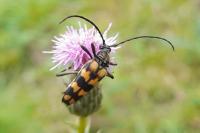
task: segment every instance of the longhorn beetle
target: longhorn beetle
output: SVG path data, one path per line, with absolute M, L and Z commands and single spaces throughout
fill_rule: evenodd
M 59 23 L 62 23 L 69 18 L 73 18 L 75 17 L 80 18 L 88 22 L 93 25 L 98 32 L 102 40 L 102 44 L 99 49 L 100 49 L 98 53 L 96 53 L 95 47 L 93 43 L 91 45 L 92 51 L 92 55 L 89 51 L 85 46 L 81 45 L 79 46 L 89 55 L 90 59 L 90 60 L 82 66 L 82 67 L 78 72 L 76 71 L 67 73 L 63 73 L 57 74 L 57 76 L 61 76 L 71 74 L 77 74 L 77 75 L 67 87 L 66 91 L 64 93 L 62 100 L 66 105 L 70 105 L 74 103 L 89 92 L 96 84 L 106 76 L 111 78 L 113 79 L 114 77 L 108 70 L 109 65 L 117 65 L 117 64 L 110 62 L 110 58 L 109 55 L 111 51 L 111 47 L 116 47 L 126 42 L 137 39 L 144 38 L 150 38 L 159 39 L 167 42 L 172 48 L 174 51 L 174 47 L 171 42 L 164 38 L 155 36 L 140 36 L 131 38 L 116 44 L 110 46 L 106 45 L 105 41 L 101 32 L 94 22 L 82 16 L 78 15 L 73 15 L 65 18 Z

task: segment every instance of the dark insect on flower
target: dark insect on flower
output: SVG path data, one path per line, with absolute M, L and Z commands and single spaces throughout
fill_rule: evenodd
M 95 42 L 91 42 L 89 45 L 91 50 L 89 50 L 86 46 L 79 44 L 80 48 L 86 53 L 89 58 L 82 66 L 79 70 L 79 71 L 68 72 L 57 74 L 57 76 L 61 76 L 71 74 L 77 74 L 77 75 L 73 81 L 68 85 L 63 97 L 62 100 L 66 105 L 70 105 L 74 103 L 82 97 L 86 95 L 94 86 L 106 76 L 111 78 L 113 79 L 114 77 L 110 71 L 109 72 L 109 67 L 117 65 L 118 64 L 113 63 L 110 58 L 110 53 L 111 53 L 113 49 L 126 42 L 142 38 L 150 38 L 159 39 L 165 41 L 169 44 L 170 44 L 174 51 L 174 47 L 171 42 L 164 38 L 155 36 L 140 36 L 131 38 L 126 40 L 119 43 L 115 43 L 110 45 L 107 45 L 103 35 L 102 34 L 98 27 L 90 20 L 82 16 L 77 15 L 73 15 L 65 18 L 59 23 L 61 23 L 70 18 L 75 17 L 80 18 L 85 20 L 91 24 L 95 27 L 95 29 L 100 36 L 101 40 L 102 41 L 98 47 L 97 47 Z M 56 51 L 50 51 L 50 53 L 52 53 L 56 54 Z M 58 65 L 63 63 L 58 62 Z

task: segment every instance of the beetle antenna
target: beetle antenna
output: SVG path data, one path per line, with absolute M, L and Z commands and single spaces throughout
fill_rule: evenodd
M 93 25 L 96 29 L 100 35 L 103 42 L 104 47 L 106 45 L 105 42 L 105 41 L 101 32 L 94 22 L 93 22 L 90 20 L 82 16 L 78 15 L 73 15 L 65 17 L 62 21 L 59 22 L 59 24 L 63 23 L 64 21 L 70 18 L 75 17 L 83 19 Z
M 157 39 L 162 40 L 166 42 L 172 47 L 173 51 L 175 50 L 175 49 L 172 43 L 168 40 L 164 38 L 156 36 L 139 36 L 135 37 L 128 39 L 116 44 L 108 46 L 111 47 L 116 47 L 120 45 L 129 41 L 136 40 L 137 39 L 146 38 Z

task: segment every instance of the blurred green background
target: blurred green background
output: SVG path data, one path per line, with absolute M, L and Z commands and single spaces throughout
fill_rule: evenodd
M 50 59 L 51 55 L 46 54 L 42 54 L 42 50 L 50 50 L 53 44 L 51 41 L 54 35 L 58 35 L 64 31 L 67 24 L 76 23 L 78 19 L 71 20 L 62 25 L 58 25 L 58 22 L 66 16 L 76 14 L 85 16 L 96 22 L 101 30 L 105 30 L 109 22 L 114 23 L 111 29 L 110 36 L 119 31 L 119 35 L 118 42 L 130 37 L 140 35 L 155 35 L 164 37 L 172 41 L 176 48 L 176 52 L 172 52 L 169 46 L 158 40 L 153 40 L 145 39 L 132 42 L 118 50 L 116 54 L 116 60 L 119 64 L 114 70 L 115 79 L 113 80 L 106 78 L 102 81 L 103 87 L 103 98 L 102 108 L 92 116 L 92 124 L 91 131 L 92 133 L 100 129 L 104 133 L 170 133 L 200 133 L 200 47 L 199 43 L 200 39 L 200 0 L 142 0 L 138 1 L 134 0 L 103 0 L 99 1 L 89 0 L 20 0 L 16 1 L 8 0 L 1 0 L 0 3 L 0 114 L 0 133 L 66 133 L 70 132 L 70 126 L 64 121 L 69 121 L 76 122 L 76 116 L 71 115 L 61 102 L 62 93 L 65 89 L 64 80 L 55 77 L 56 71 L 48 71 L 52 64 Z

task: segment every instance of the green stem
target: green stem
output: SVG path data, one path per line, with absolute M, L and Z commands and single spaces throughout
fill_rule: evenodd
M 78 133 L 86 133 L 86 129 L 88 125 L 88 122 L 87 117 L 84 117 L 80 116 L 79 118 L 79 122 Z

